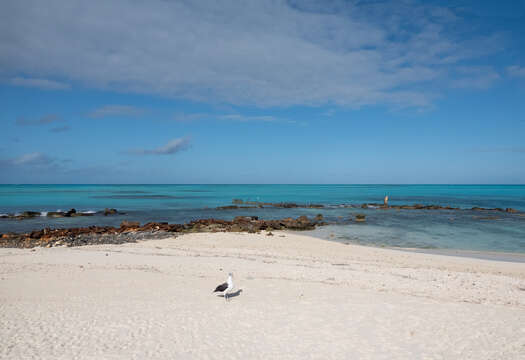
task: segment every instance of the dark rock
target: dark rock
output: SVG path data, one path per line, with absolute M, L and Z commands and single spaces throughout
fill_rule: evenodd
M 241 199 L 233 199 L 232 202 L 234 204 L 242 204 L 245 202 Z
M 66 212 L 65 216 L 67 217 L 71 217 L 72 215 L 76 214 L 76 209 L 73 208 Z
M 241 209 L 256 208 L 256 206 L 243 206 L 233 205 L 230 205 L 226 206 L 221 206 L 216 208 L 216 210 L 228 210 Z
M 44 231 L 42 230 L 37 230 L 39 231 L 34 231 L 30 233 L 30 238 L 36 239 L 40 238 L 44 235 Z
M 120 228 L 139 228 L 140 226 L 140 222 L 132 221 L 128 221 L 124 220 L 126 221 L 122 221 L 120 225 Z
M 248 216 L 236 216 L 233 221 L 234 222 L 248 222 L 252 220 L 252 218 Z
M 110 215 L 118 214 L 118 211 L 115 209 L 105 208 L 104 210 L 104 214 L 105 216 Z
M 41 213 L 40 212 L 30 211 L 25 211 L 15 217 L 19 219 L 33 218 L 41 215 Z
M 322 214 L 318 214 L 315 216 L 315 220 L 318 221 L 322 221 L 324 218 Z
M 65 213 L 63 212 L 48 212 L 46 217 L 57 218 L 65 217 Z
M 511 208 L 507 208 L 506 207 L 505 212 L 510 213 L 518 213 L 519 211 L 515 209 Z
M 283 208 L 296 208 L 300 206 L 294 203 L 276 203 L 278 204 L 273 204 L 273 206 Z
M 235 205 L 230 205 L 226 206 L 222 206 L 215 208 L 218 210 L 226 210 L 239 209 L 239 206 Z
M 355 217 L 355 221 L 358 222 L 365 222 L 366 220 L 366 215 L 364 214 L 357 214 Z
M 297 222 L 302 223 L 310 223 L 310 219 L 309 221 L 308 217 L 303 215 L 304 216 L 300 216 L 297 220 Z

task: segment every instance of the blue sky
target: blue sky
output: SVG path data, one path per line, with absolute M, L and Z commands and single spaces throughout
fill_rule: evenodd
M 0 3 L 0 183 L 514 183 L 525 183 L 525 1 L 260 1 L 90 1 L 51 0 L 47 1 L 7 1 Z

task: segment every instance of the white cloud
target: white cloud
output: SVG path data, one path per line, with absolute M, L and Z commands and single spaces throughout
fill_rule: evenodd
M 180 112 L 174 115 L 175 121 L 182 122 L 191 122 L 208 119 L 211 119 L 223 121 L 250 122 L 277 122 L 296 123 L 296 121 L 291 120 L 270 115 L 246 115 L 237 113 L 227 114 L 198 113 L 186 113 Z
M 490 67 L 484 66 L 473 66 L 469 67 L 461 66 L 456 69 L 454 78 L 451 82 L 451 87 L 462 88 L 471 88 L 484 89 L 488 88 L 495 82 L 501 79 L 501 76 L 497 73 Z
M 31 78 L 15 77 L 9 82 L 13 85 L 17 86 L 30 87 L 34 87 L 46 90 L 68 90 L 72 87 L 69 84 L 52 80 L 39 78 Z
M 507 67 L 507 74 L 513 77 L 518 77 L 525 78 L 525 67 L 521 67 L 517 65 L 515 65 Z
M 276 122 L 287 121 L 284 119 L 269 115 L 254 116 L 250 116 L 238 114 L 229 114 L 225 115 L 221 115 L 217 116 L 217 119 L 222 120 L 227 120 L 243 122 Z
M 130 153 L 140 155 L 171 155 L 187 149 L 190 147 L 190 142 L 189 138 L 176 138 L 171 140 L 165 145 L 158 147 L 154 149 L 139 149 L 131 150 Z
M 0 25 L 0 66 L 6 74 L 37 74 L 41 76 L 70 79 L 84 86 L 116 91 L 146 93 L 191 100 L 239 105 L 275 106 L 332 104 L 355 107 L 372 104 L 388 104 L 420 107 L 429 105 L 435 92 L 450 86 L 450 78 L 457 64 L 495 50 L 497 37 L 463 38 L 453 32 L 460 19 L 447 8 L 423 5 L 411 0 L 387 2 L 338 1 L 328 2 L 275 0 L 271 1 L 155 1 L 142 2 L 127 0 L 104 1 L 58 0 L 0 2 L 0 13 L 5 15 Z
M 39 152 L 35 152 L 31 153 L 28 153 L 12 159 L 9 162 L 13 165 L 29 165 L 44 166 L 48 166 L 52 164 L 55 160 L 46 155 Z
M 213 115 L 205 113 L 187 113 L 179 112 L 174 115 L 174 120 L 178 122 L 192 122 L 207 118 L 213 117 Z
M 126 105 L 107 105 L 99 108 L 95 110 L 88 114 L 89 117 L 94 118 L 111 117 L 134 116 L 138 116 L 143 114 L 144 110 L 140 108 L 134 106 Z

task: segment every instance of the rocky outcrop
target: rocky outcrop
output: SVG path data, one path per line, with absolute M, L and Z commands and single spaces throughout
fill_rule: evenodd
M 243 207 L 237 205 L 250 205 L 261 208 L 267 207 L 280 208 L 315 208 L 338 207 L 352 208 L 373 209 L 383 209 L 412 210 L 461 210 L 484 211 L 492 211 L 512 213 L 519 213 L 518 210 L 510 208 L 492 208 L 474 207 L 467 209 L 456 207 L 431 204 L 428 205 L 418 204 L 389 205 L 388 200 L 381 203 L 346 204 L 334 205 L 312 204 L 300 204 L 289 202 L 280 202 L 274 203 L 268 202 L 248 201 L 244 201 L 240 199 L 233 199 L 232 203 L 235 205 L 217 207 L 218 210 L 238 209 Z
M 208 219 L 195 220 L 185 224 L 171 224 L 164 222 L 150 222 L 141 226 L 139 222 L 123 221 L 118 228 L 106 226 L 93 226 L 80 228 L 60 229 L 53 229 L 47 228 L 29 233 L 19 234 L 14 233 L 0 234 L 0 247 L 12 247 L 27 248 L 39 246 L 56 246 L 60 245 L 71 246 L 76 246 L 94 244 L 117 244 L 136 241 L 138 238 L 171 236 L 175 233 L 212 232 L 253 232 L 277 230 L 312 230 L 318 225 L 325 225 L 320 221 L 311 221 L 307 216 L 301 216 L 296 219 L 288 218 L 277 220 L 261 220 L 254 216 L 239 216 L 232 220 Z
M 355 221 L 358 222 L 365 222 L 366 220 L 366 215 L 364 214 L 356 214 L 355 217 Z
M 225 210 L 243 208 L 256 208 L 254 207 L 261 208 L 267 207 L 282 208 L 324 208 L 324 205 L 320 204 L 298 204 L 290 202 L 284 202 L 274 203 L 268 202 L 250 201 L 246 201 L 239 199 L 233 199 L 232 202 L 234 205 L 225 206 L 221 206 L 216 208 L 218 210 Z M 248 206 L 237 206 L 239 205 L 250 205 Z
M 257 207 L 255 206 L 243 206 L 233 205 L 229 205 L 227 206 L 222 206 L 215 208 L 218 210 L 229 210 L 242 209 L 246 209 L 250 208 L 252 209 Z
M 1 215 L 0 218 L 9 219 L 16 219 L 21 220 L 33 218 L 41 216 L 52 218 L 76 217 L 85 216 L 92 216 L 96 214 L 93 212 L 78 212 L 73 208 L 65 212 L 61 211 L 40 212 L 32 211 L 25 211 L 19 214 L 11 214 Z M 115 209 L 106 209 L 103 211 L 99 212 L 99 214 L 110 215 L 125 214 L 120 212 Z
M 443 210 L 466 211 L 489 211 L 500 212 L 515 213 L 519 213 L 520 211 L 510 208 L 502 209 L 504 208 L 495 208 L 473 207 L 469 209 L 456 207 L 447 206 L 431 204 L 429 205 L 418 204 L 406 205 L 388 205 L 376 203 L 366 203 L 358 205 L 339 205 L 342 207 L 352 208 L 373 209 L 382 209 L 389 210 L 387 209 L 408 210 Z

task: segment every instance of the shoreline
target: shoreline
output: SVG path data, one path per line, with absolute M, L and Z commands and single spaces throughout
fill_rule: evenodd
M 132 358 L 210 358 L 214 359 L 273 358 L 332 358 L 443 358 L 520 359 L 525 347 L 523 324 L 525 320 L 525 265 L 518 263 L 419 253 L 333 242 L 290 231 L 274 231 L 272 237 L 266 233 L 193 233 L 156 240 L 145 240 L 132 243 L 25 249 L 1 247 L 0 314 L 0 358 Z M 211 293 L 217 284 L 224 282 L 227 272 L 233 272 L 238 295 L 227 301 Z
M 385 246 L 336 240 L 310 232 L 316 228 L 329 225 L 343 225 L 324 222 L 322 216 L 318 215 L 315 219 L 310 220 L 305 215 L 296 219 L 290 218 L 275 220 L 261 220 L 254 216 L 238 216 L 231 221 L 216 219 L 205 219 L 195 220 L 186 224 L 173 224 L 152 222 L 141 225 L 137 222 L 129 221 L 122 221 L 120 228 L 105 226 L 91 226 L 84 228 L 47 228 L 26 233 L 12 233 L 0 234 L 0 248 L 23 248 L 61 246 L 82 246 L 98 244 L 120 244 L 132 242 L 163 239 L 174 235 L 179 236 L 189 233 L 213 233 L 218 232 L 247 233 L 260 232 L 265 230 L 276 231 L 287 231 L 291 233 L 305 231 L 307 236 L 325 241 L 381 249 L 387 249 L 406 252 L 479 259 L 483 260 L 525 263 L 525 253 L 513 252 L 443 248 L 424 248 Z
M 413 248 L 392 247 L 388 247 L 388 249 L 427 254 L 439 255 L 465 258 L 469 258 L 492 261 L 497 261 L 521 263 L 525 263 L 525 253 L 498 252 L 496 251 L 479 251 L 475 250 L 453 249 L 435 249 Z

